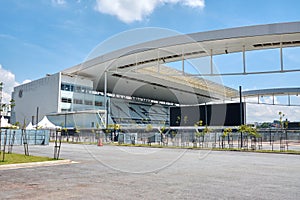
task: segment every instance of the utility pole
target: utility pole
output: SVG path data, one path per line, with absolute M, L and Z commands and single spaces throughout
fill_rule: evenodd
M 105 71 L 104 74 L 104 99 L 105 115 L 105 127 L 107 130 L 108 126 L 108 106 L 107 91 L 107 71 Z
M 36 130 L 38 128 L 39 116 L 39 107 L 37 107 L 36 112 Z
M 243 109 L 242 96 L 242 86 L 239 86 L 239 91 L 240 107 L 240 125 L 243 125 L 244 123 Z M 242 148 L 243 146 L 243 134 L 242 131 L 240 136 L 241 138 L 240 142 L 241 142 L 240 146 L 241 145 L 240 147 Z

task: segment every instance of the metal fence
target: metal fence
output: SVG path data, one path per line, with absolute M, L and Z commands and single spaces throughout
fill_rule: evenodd
M 283 151 L 290 150 L 295 150 L 300 151 L 300 130 L 263 129 L 257 131 L 260 137 L 254 137 L 246 133 L 233 132 L 224 137 L 222 130 L 215 130 L 200 137 L 196 137 L 195 129 L 183 130 L 185 129 L 177 130 L 169 130 L 164 133 L 160 133 L 156 130 L 151 131 L 141 130 L 133 130 L 135 129 L 118 131 L 114 130 L 105 131 L 103 130 L 86 129 L 75 132 L 62 133 L 62 140 L 65 141 L 77 143 L 97 143 L 98 139 L 101 139 L 103 143 L 117 142 L 121 144 L 143 144 L 154 145 L 152 144 L 167 146 L 187 147 L 208 148 L 217 148 L 224 149 L 229 148 L 261 150 L 279 150 Z M 54 140 L 54 133 L 50 133 L 50 139 Z
M 24 142 L 30 145 L 48 145 L 49 143 L 50 130 L 31 130 L 13 129 L 1 129 L 0 136 L 0 144 L 2 145 L 6 144 L 7 145 L 22 145 L 25 143 Z

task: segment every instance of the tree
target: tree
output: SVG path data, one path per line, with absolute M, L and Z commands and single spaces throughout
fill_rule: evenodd
M 256 137 L 254 138 L 260 137 L 260 134 L 257 133 L 257 129 L 254 127 L 247 125 L 241 125 L 240 127 L 239 125 L 238 132 L 243 133 L 248 133 L 249 137 L 250 136 Z
M 198 125 L 201 126 L 202 126 L 203 122 L 202 120 L 199 121 L 195 124 L 194 125 L 196 128 L 195 135 L 198 140 L 199 144 L 200 147 L 200 141 L 201 143 L 200 139 L 202 136 L 202 142 L 204 142 L 204 137 L 205 135 L 210 133 L 212 130 L 210 128 L 209 129 L 207 125 L 205 125 L 205 128 L 200 131 L 198 129 Z
M 181 118 L 180 116 L 177 116 L 176 123 L 178 126 L 180 124 Z
M 247 133 L 249 135 L 247 136 L 253 137 L 255 142 L 257 141 L 255 140 L 259 137 L 260 137 L 262 136 L 258 133 L 256 128 L 248 125 L 241 125 L 240 127 L 239 125 L 238 131 L 239 133 L 240 131 L 241 135 L 242 138 L 242 136 L 242 133 Z M 241 139 L 241 149 L 243 146 L 242 141 L 244 140 Z
M 282 121 L 284 116 L 286 115 L 280 111 L 279 110 L 279 114 L 278 112 L 279 116 L 280 128 L 283 128 L 283 121 Z
M 187 124 L 188 120 L 188 116 L 184 116 L 184 119 L 183 119 L 185 126 Z
M 153 130 L 153 128 L 152 124 L 148 124 L 145 129 L 148 133 L 149 132 Z
M 173 144 L 174 147 L 175 142 L 176 134 L 177 136 L 177 131 L 173 130 L 170 131 L 171 140 Z
M 222 148 L 224 148 L 225 137 L 228 136 L 228 145 L 229 143 L 229 137 L 232 133 L 232 129 L 230 128 L 226 128 L 223 130 L 223 134 L 221 135 L 222 139 Z
M 159 130 L 161 138 L 161 143 L 165 144 L 169 145 L 167 144 L 168 142 L 169 141 L 165 141 L 165 135 L 164 135 L 166 131 L 166 129 L 165 122 L 162 123 L 164 124 Z
M 106 135 L 110 134 L 111 136 L 111 140 L 113 141 L 117 141 L 118 139 L 118 135 L 119 131 L 121 128 L 119 124 L 108 124 L 106 129 L 104 129 L 104 131 Z
M 232 133 L 232 129 L 230 128 L 225 128 L 223 132 L 222 137 L 224 138 Z
M 288 125 L 288 121 L 287 117 L 286 119 L 283 123 L 283 117 L 286 115 L 280 111 L 279 113 L 279 117 L 280 127 L 283 135 L 283 133 L 285 133 L 285 137 L 286 143 L 287 149 L 288 147 L 288 138 L 287 131 Z M 280 144 L 282 140 L 282 135 L 280 138 Z
M 194 147 L 197 147 L 197 139 L 198 141 L 201 136 L 202 134 L 203 133 L 198 130 L 198 126 L 202 126 L 203 121 L 201 120 L 200 120 L 194 124 L 195 128 L 196 128 L 195 131 L 195 139 L 193 139 L 193 140 Z

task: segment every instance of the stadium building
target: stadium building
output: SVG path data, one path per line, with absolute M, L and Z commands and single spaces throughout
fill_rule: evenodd
M 243 120 L 228 121 L 228 112 L 232 107 L 238 115 L 243 110 L 243 119 L 245 114 L 244 107 L 235 106 L 229 107 L 224 102 L 240 95 L 237 90 L 203 77 L 220 75 L 214 68 L 213 57 L 217 55 L 223 55 L 240 52 L 242 57 L 242 71 L 235 74 L 251 74 L 246 67 L 246 52 L 267 49 L 279 49 L 279 55 L 281 62 L 281 72 L 286 72 L 283 66 L 283 58 L 282 49 L 288 47 L 295 47 L 300 45 L 300 21 L 292 23 L 284 23 L 252 26 L 196 33 L 169 37 L 133 45 L 106 53 L 75 66 L 37 80 L 15 87 L 12 95 L 16 105 L 12 111 L 12 123 L 19 122 L 26 125 L 31 122 L 35 123 L 39 121 L 45 116 L 53 123 L 58 126 L 74 128 L 104 128 L 110 124 L 119 124 L 123 127 L 143 127 L 148 124 L 159 127 L 166 125 L 180 126 L 186 124 L 193 125 L 200 120 L 209 125 L 210 120 L 216 122 L 214 125 L 242 124 Z M 208 58 L 208 62 L 204 64 L 205 72 L 188 70 L 188 60 L 195 58 Z M 180 67 L 172 67 L 167 64 L 176 62 L 180 63 Z M 223 106 L 212 106 L 216 102 Z M 216 116 L 219 120 L 211 120 Z

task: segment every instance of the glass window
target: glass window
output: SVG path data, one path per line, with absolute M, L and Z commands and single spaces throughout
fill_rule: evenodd
M 67 112 L 71 111 L 71 109 L 61 109 L 62 112 Z
M 93 105 L 93 101 L 87 100 L 84 101 L 85 105 Z
M 70 91 L 70 85 L 66 84 L 65 85 L 65 91 Z
M 67 103 L 68 99 L 67 101 L 67 98 L 62 98 L 61 101 L 65 103 Z
M 61 90 L 74 92 L 79 93 L 86 93 L 93 94 L 94 90 L 93 92 L 93 88 L 89 87 L 85 87 L 83 86 L 70 84 L 66 83 L 62 83 L 61 86 Z
M 81 99 L 74 99 L 74 104 L 83 104 L 83 100 Z
M 72 99 L 70 98 L 64 98 L 64 96 L 61 100 L 61 102 L 68 103 L 72 103 Z
M 95 101 L 95 106 L 102 106 L 104 104 L 100 101 Z
M 93 89 L 91 88 L 87 88 L 87 93 L 92 94 L 93 94 Z
M 65 84 L 62 83 L 61 86 L 61 90 L 65 90 Z
M 68 91 L 73 91 L 74 86 L 69 84 L 63 83 L 61 85 L 61 90 Z
M 81 86 L 75 86 L 75 92 L 76 92 L 80 93 L 81 91 Z

